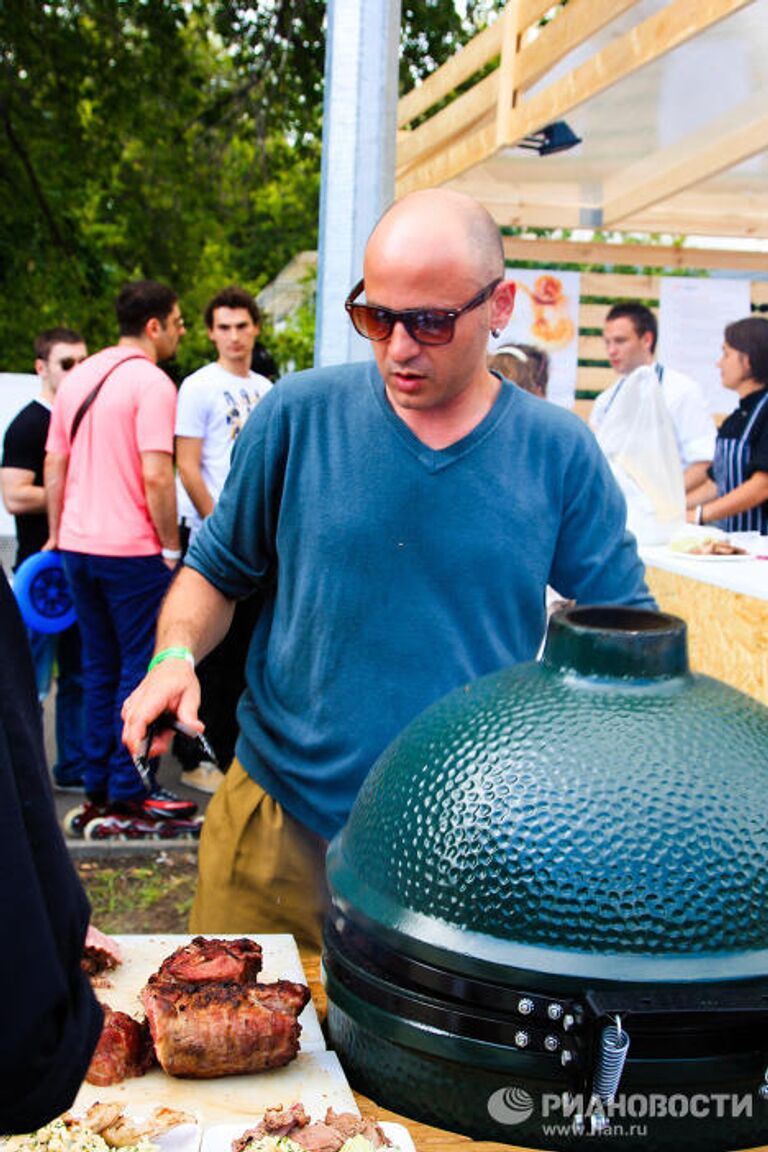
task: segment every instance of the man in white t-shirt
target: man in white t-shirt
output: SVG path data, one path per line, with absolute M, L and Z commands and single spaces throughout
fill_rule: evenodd
M 628 375 L 640 366 L 653 366 L 658 377 L 664 401 L 673 423 L 686 492 L 703 483 L 714 454 L 716 429 L 701 388 L 693 379 L 654 360 L 658 331 L 656 318 L 649 308 L 633 302 L 624 302 L 615 305 L 608 311 L 604 326 L 604 336 L 608 358 L 620 379 L 596 399 L 589 422 L 595 431 L 599 428 Z
M 192 539 L 217 502 L 228 473 L 233 445 L 248 417 L 272 385 L 268 379 L 250 370 L 252 350 L 260 329 L 260 313 L 253 295 L 234 285 L 220 291 L 208 303 L 204 315 L 208 335 L 218 352 L 218 359 L 185 378 L 179 391 L 176 422 L 177 496 L 183 548 Z M 226 767 L 233 754 L 236 735 L 235 707 L 244 683 L 243 666 L 256 606 L 247 600 L 240 605 L 228 637 L 201 665 L 203 700 L 201 716 L 220 763 Z M 197 757 L 180 740 L 175 748 L 185 770 L 184 783 L 207 792 L 213 792 L 224 777 L 210 762 L 197 763 Z
M 204 315 L 208 335 L 218 353 L 217 360 L 205 366 L 185 379 L 179 392 L 176 425 L 176 450 L 179 481 L 177 495 L 181 523 L 193 537 L 205 518 L 212 512 L 228 474 L 233 445 L 248 416 L 271 386 L 271 381 L 250 370 L 253 346 L 260 329 L 260 314 L 256 302 L 250 293 L 239 287 L 230 287 L 222 290 L 208 303 Z

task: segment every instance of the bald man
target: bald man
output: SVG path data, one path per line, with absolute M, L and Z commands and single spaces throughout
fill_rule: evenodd
M 199 689 L 193 668 L 227 629 L 235 601 L 254 592 L 262 601 L 247 663 L 247 689 L 240 702 L 237 758 L 208 809 L 200 847 L 199 881 L 190 928 L 206 932 L 290 932 L 317 948 L 325 904 L 324 857 L 327 841 L 342 827 L 371 764 L 408 722 L 445 693 L 481 675 L 535 656 L 545 629 L 545 586 L 584 603 L 619 603 L 652 608 L 633 540 L 626 535 L 624 503 L 592 435 L 579 419 L 516 388 L 485 368 L 489 331 L 504 328 L 513 308 L 514 287 L 505 280 L 502 240 L 492 218 L 474 200 L 444 190 L 415 193 L 388 210 L 368 240 L 362 280 L 346 300 L 351 322 L 372 342 L 376 361 L 314 370 L 286 379 L 263 399 L 238 438 L 227 483 L 215 510 L 198 535 L 161 613 L 153 669 L 124 707 L 125 738 L 132 751 L 140 748 L 149 721 L 167 708 L 198 729 Z M 169 738 L 160 736 L 151 750 L 165 750 Z

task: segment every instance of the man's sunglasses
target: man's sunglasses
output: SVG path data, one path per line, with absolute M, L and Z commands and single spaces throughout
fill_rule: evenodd
M 58 362 L 60 368 L 66 372 L 72 369 L 76 365 L 83 362 L 86 357 L 63 357 Z
M 345 302 L 345 307 L 356 330 L 360 335 L 373 341 L 389 339 L 396 323 L 401 323 L 411 338 L 419 344 L 435 346 L 448 344 L 452 340 L 457 319 L 462 315 L 478 307 L 488 299 L 503 279 L 498 277 L 485 287 L 465 305 L 457 309 L 417 308 L 398 311 L 379 306 L 354 302 L 356 297 L 364 290 L 364 280 L 360 280 L 351 292 Z

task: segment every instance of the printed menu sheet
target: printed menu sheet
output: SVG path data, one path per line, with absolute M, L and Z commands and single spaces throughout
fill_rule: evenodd
M 733 410 L 739 400 L 736 396 L 722 387 L 717 364 L 721 354 L 725 324 L 751 315 L 750 282 L 746 280 L 712 278 L 662 277 L 660 290 L 658 359 L 663 364 L 676 369 L 695 379 L 702 386 L 711 414 L 724 414 Z

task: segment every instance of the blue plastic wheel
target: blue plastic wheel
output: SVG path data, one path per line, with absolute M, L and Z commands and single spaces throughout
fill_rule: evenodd
M 13 589 L 23 618 L 27 626 L 39 632 L 50 634 L 61 632 L 76 622 L 76 614 L 74 604 L 65 577 L 59 554 L 54 551 L 43 551 L 34 554 L 26 559 L 15 572 L 13 580 Z

